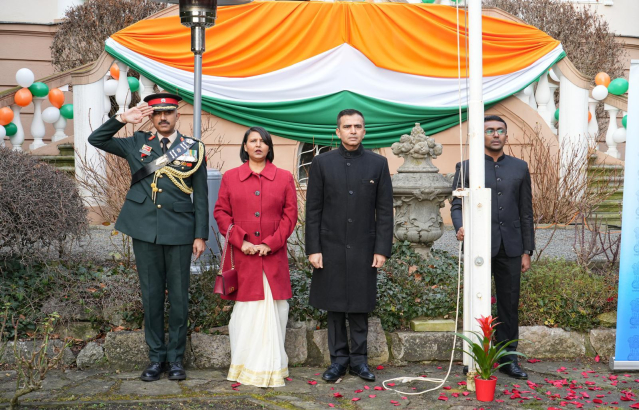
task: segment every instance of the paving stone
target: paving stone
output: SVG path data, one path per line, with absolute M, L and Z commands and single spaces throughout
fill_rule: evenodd
M 33 341 L 17 341 L 17 349 L 23 357 L 30 357 L 34 351 L 38 350 L 42 344 L 42 340 L 35 340 Z M 51 340 L 47 349 L 47 356 L 52 357 L 59 353 L 64 344 L 61 340 Z M 13 353 L 13 349 L 14 341 L 8 341 L 6 347 L 4 361 L 8 364 L 15 364 L 15 357 Z M 70 348 L 66 347 L 64 351 L 62 359 L 62 364 L 69 365 L 75 363 L 75 357 Z
M 188 379 L 200 379 L 210 381 L 225 381 L 229 369 L 218 370 L 210 369 L 194 369 L 187 372 Z
M 231 353 L 230 350 L 230 337 L 223 335 L 209 335 L 202 333 L 193 333 L 191 336 L 191 343 L 194 359 L 195 366 L 200 369 L 211 368 L 220 368 L 230 366 Z
M 87 369 L 94 366 L 98 365 L 103 364 L 102 362 L 105 356 L 104 350 L 102 346 L 94 342 L 89 342 L 79 353 L 76 359 L 76 364 L 79 369 Z
M 110 375 L 110 377 L 123 380 L 132 380 L 139 379 L 142 371 L 141 370 L 139 371 L 125 372 L 117 373 Z
M 127 396 L 133 396 L 137 397 L 152 396 L 177 395 L 182 393 L 182 390 L 177 382 L 164 378 L 157 381 L 151 382 L 146 382 L 135 380 L 122 382 L 116 394 Z
M 107 370 L 97 369 L 78 370 L 74 369 L 69 369 L 61 373 L 63 377 L 74 382 L 78 382 L 97 375 L 107 374 Z
M 559 328 L 550 328 L 543 326 L 521 326 L 519 332 L 520 341 L 518 344 L 518 350 L 531 358 L 544 359 L 562 357 L 576 357 L 583 356 L 586 352 L 584 340 L 585 335 L 575 332 L 569 332 Z
M 144 332 L 140 331 L 123 331 L 119 332 L 111 332 L 107 333 L 104 345 L 104 349 L 108 362 L 108 366 L 117 369 L 130 371 L 133 370 L 138 370 L 142 371 L 149 363 L 148 352 L 149 350 L 144 337 Z M 193 357 L 189 339 L 187 342 L 185 353 L 184 364 L 187 369 L 193 366 Z M 165 335 L 165 339 L 168 343 L 168 335 Z
M 402 361 L 412 362 L 427 361 L 446 361 L 450 360 L 451 350 L 453 346 L 454 335 L 449 332 L 391 332 L 391 349 L 394 359 Z M 462 356 L 461 352 L 455 352 L 455 360 L 461 360 Z M 461 349 L 462 341 L 458 337 L 456 347 Z
M 307 359 L 307 355 L 308 351 L 307 346 L 306 327 L 299 327 L 295 328 L 286 328 L 285 346 L 285 350 L 287 354 L 289 366 L 304 363 Z
M 330 363 L 330 353 L 328 347 L 328 342 L 327 329 L 319 329 L 321 330 L 307 331 L 307 345 L 308 351 L 306 364 L 317 366 L 328 366 Z
M 278 395 L 279 396 L 274 396 L 275 399 L 285 401 L 297 401 L 302 400 L 299 398 L 294 396 L 290 396 Z
M 47 375 L 42 382 L 42 390 L 56 390 L 61 389 L 66 386 L 72 383 L 70 380 L 65 379 L 61 377 L 50 377 L 53 375 Z
M 191 389 L 207 384 L 211 381 L 207 380 L 201 379 L 192 379 L 189 373 L 187 380 L 181 381 L 179 383 L 180 386 L 185 387 Z
M 616 339 L 616 329 L 606 329 L 603 328 L 599 329 L 592 329 L 589 334 L 591 343 L 596 353 L 602 357 L 608 359 L 612 358 L 614 356 Z
M 106 393 L 117 383 L 113 380 L 92 379 L 66 390 L 64 395 L 87 396 L 91 396 L 98 395 Z
M 15 390 L 16 386 L 16 382 L 14 381 L 0 381 L 0 392 L 13 391 Z

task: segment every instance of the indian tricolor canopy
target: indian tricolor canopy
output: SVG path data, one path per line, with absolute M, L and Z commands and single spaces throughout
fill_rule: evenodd
M 427 4 L 344 2 L 329 3 L 264 1 L 239 6 L 219 8 L 215 26 L 206 30 L 206 51 L 203 57 L 203 109 L 219 117 L 248 126 L 262 126 L 275 135 L 316 144 L 334 144 L 337 112 L 346 108 L 356 108 L 365 114 L 367 134 L 364 144 L 370 147 L 388 146 L 419 122 L 429 135 L 458 124 L 459 105 L 465 111 L 467 100 L 465 14 L 453 7 Z M 534 27 L 496 18 L 483 16 L 483 86 L 485 103 L 490 104 L 508 97 L 529 85 L 565 54 L 560 43 Z M 193 98 L 193 55 L 190 50 L 190 30 L 180 24 L 178 16 L 141 21 L 114 34 L 106 42 L 106 51 L 157 83 L 165 90 L 178 94 L 191 103 Z M 460 24 L 460 55 L 458 59 L 457 20 Z M 458 60 L 460 65 L 462 80 L 458 80 Z

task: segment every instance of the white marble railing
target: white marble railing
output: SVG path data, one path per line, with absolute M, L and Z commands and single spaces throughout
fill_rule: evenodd
M 74 86 L 74 101 L 73 110 L 75 119 L 90 117 L 94 120 L 87 122 L 86 136 L 90 134 L 93 130 L 107 120 L 112 109 L 111 96 L 116 100 L 116 113 L 121 113 L 131 106 L 134 94 L 131 90 L 127 76 L 129 69 L 127 65 L 119 61 L 115 61 L 119 69 L 120 74 L 117 80 L 112 77 L 109 69 L 99 81 L 100 85 L 91 87 L 91 97 L 83 95 L 82 101 L 76 101 L 76 87 L 82 87 L 86 85 Z M 48 125 L 43 116 L 43 109 L 49 104 L 46 97 L 34 97 L 32 102 L 34 110 L 30 128 L 26 130 L 23 124 L 24 107 L 14 104 L 10 106 L 14 114 L 13 122 L 18 130 L 14 135 L 8 137 L 14 150 L 22 152 L 22 146 L 26 137 L 30 137 L 34 140 L 29 146 L 30 151 L 40 148 L 51 142 L 56 142 L 66 138 L 65 129 L 69 120 L 61 115 Z M 147 78 L 140 76 L 140 86 L 137 92 L 141 100 L 154 92 L 155 84 Z M 68 86 L 58 87 L 64 91 L 68 91 Z M 74 132 L 77 136 L 77 131 L 74 123 Z M 100 118 L 95 118 L 97 112 Z
M 562 75 L 560 68 L 555 65 L 549 72 L 542 75 L 538 82 L 533 83 L 519 92 L 515 96 L 535 110 L 543 120 L 560 139 L 567 135 L 579 145 L 584 141 L 594 144 L 599 136 L 605 135 L 606 153 L 616 158 L 620 158 L 618 145 L 625 142 L 626 130 L 621 124 L 621 120 L 626 113 L 616 101 L 609 104 L 597 100 L 591 97 L 591 87 L 584 88 L 583 84 L 579 85 L 573 84 L 567 75 Z M 601 104 L 611 120 L 606 130 L 600 130 L 597 118 L 597 109 Z M 556 108 L 555 101 L 556 93 L 558 89 L 562 90 L 559 96 L 559 121 L 555 118 Z M 558 122 L 560 129 L 556 128 Z

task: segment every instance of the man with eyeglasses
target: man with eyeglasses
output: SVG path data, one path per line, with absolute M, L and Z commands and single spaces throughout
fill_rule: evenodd
M 498 317 L 501 324 L 496 327 L 496 343 L 518 339 L 518 310 L 520 291 L 520 276 L 530 268 L 530 258 L 534 249 L 534 233 L 531 179 L 527 162 L 504 154 L 504 145 L 508 142 L 507 124 L 500 116 L 491 115 L 484 118 L 485 142 L 485 187 L 491 189 L 492 205 L 491 242 L 492 272 L 495 283 Z M 452 202 L 451 215 L 458 241 L 464 240 L 464 233 L 461 198 L 455 197 Z M 500 368 L 500 372 L 517 379 L 527 379 L 527 375 L 518 364 L 516 355 L 509 355 L 502 362 L 512 362 Z M 458 162 L 453 183 L 453 190 L 469 186 L 468 161 L 463 161 L 464 182 L 462 187 L 460 173 L 462 164 Z M 518 343 L 514 341 L 506 349 L 515 352 Z

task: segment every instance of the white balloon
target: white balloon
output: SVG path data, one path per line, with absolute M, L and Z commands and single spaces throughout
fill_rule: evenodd
M 608 95 L 608 90 L 606 86 L 602 85 L 597 85 L 592 91 L 592 97 L 596 100 L 601 101 L 605 99 Z
M 106 95 L 109 96 L 114 96 L 116 93 L 118 84 L 118 80 L 110 79 L 105 82 L 104 90 Z
M 615 143 L 620 144 L 626 142 L 626 129 L 622 127 L 619 127 L 614 133 L 612 137 L 612 138 Z
M 17 71 L 16 76 L 16 80 L 18 84 L 22 87 L 26 88 L 31 86 L 34 82 L 35 78 L 34 74 L 30 69 L 26 68 L 22 68 Z
M 0 140 L 1 140 L 6 137 L 6 130 L 4 126 L 0 126 Z
M 42 113 L 42 118 L 44 122 L 49 123 L 53 123 L 57 121 L 60 117 L 60 111 L 58 108 L 54 107 L 47 107 Z

